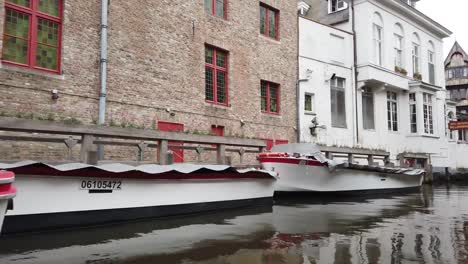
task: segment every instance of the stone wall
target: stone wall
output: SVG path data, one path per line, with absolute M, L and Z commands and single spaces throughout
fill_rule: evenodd
M 257 138 L 285 139 L 291 142 L 296 140 L 296 89 L 295 84 L 297 72 L 297 18 L 295 1 L 269 0 L 262 1 L 280 11 L 279 40 L 274 40 L 259 34 L 259 2 L 248 0 L 229 1 L 227 20 L 216 17 L 204 11 L 203 1 L 174 1 L 162 0 L 154 1 L 130 0 L 126 1 L 111 1 L 109 9 L 108 85 L 106 119 L 107 125 L 120 126 L 133 126 L 149 129 L 157 129 L 157 120 L 184 124 L 184 131 L 190 133 L 209 133 L 212 125 L 224 126 L 226 136 Z M 8 65 L 4 63 L 0 64 L 0 115 L 53 120 L 74 120 L 86 124 L 95 123 L 98 116 L 99 82 L 100 0 L 84 1 L 65 1 L 63 22 L 61 74 L 52 74 Z M 229 51 L 229 107 L 218 106 L 205 102 L 204 45 L 211 45 Z M 281 108 L 280 115 L 263 114 L 260 109 L 260 80 L 266 80 L 280 84 Z M 50 93 L 57 88 L 60 98 L 54 101 Z M 0 22 L 0 34 L 3 34 L 3 18 Z M 0 11 L 0 17 L 4 17 L 3 7 Z M 4 0 L 0 0 L 0 6 L 4 6 Z M 111 153 L 107 156 L 117 156 Z

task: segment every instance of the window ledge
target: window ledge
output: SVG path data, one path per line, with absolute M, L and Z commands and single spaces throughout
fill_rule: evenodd
M 231 106 L 229 103 L 228 105 L 218 104 L 210 102 L 205 101 L 205 106 L 217 109 L 228 110 L 232 109 L 231 108 Z
M 259 36 L 264 39 L 267 40 L 268 40 L 272 43 L 279 43 L 281 42 L 279 37 L 278 39 L 267 36 L 263 34 L 259 33 Z
M 331 128 L 342 129 L 346 129 L 347 130 L 348 129 L 347 126 L 333 126 L 332 124 Z
M 0 62 L 0 69 L 8 71 L 21 73 L 44 77 L 54 79 L 61 80 L 65 80 L 65 76 L 62 74 L 49 73 L 44 71 L 37 70 L 26 68 L 10 65 Z
M 378 132 L 374 129 L 363 129 L 364 131 L 369 132 L 374 132 L 372 133 Z
M 406 136 L 410 138 L 413 137 L 422 137 L 429 138 L 440 139 L 440 137 L 438 136 L 427 134 L 409 134 L 411 135 Z
M 271 117 L 275 118 L 282 119 L 282 116 L 278 113 L 279 114 L 273 113 L 261 112 L 263 116 Z
M 226 22 L 230 22 L 230 20 L 228 18 L 222 17 L 217 16 L 209 13 L 205 11 L 205 12 L 207 19 L 214 19 L 218 21 L 222 21 L 228 23 Z
M 440 139 L 440 137 L 435 135 L 425 134 L 421 135 L 423 137 L 429 138 Z
M 317 114 L 315 112 L 311 111 L 305 111 L 304 113 L 305 115 L 309 115 L 316 116 Z

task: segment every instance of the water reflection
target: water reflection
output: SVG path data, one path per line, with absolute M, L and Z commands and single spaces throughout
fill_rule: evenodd
M 283 263 L 302 264 L 317 263 L 468 263 L 468 187 L 459 186 L 428 188 L 418 193 L 376 198 L 337 198 L 307 199 L 303 197 L 278 200 L 273 208 L 261 208 L 174 219 L 167 219 L 118 225 L 21 236 L 4 237 L 0 239 L 0 263 L 165 263 L 201 264 L 266 263 L 270 264 Z

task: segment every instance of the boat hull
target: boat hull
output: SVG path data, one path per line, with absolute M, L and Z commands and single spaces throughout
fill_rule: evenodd
M 394 191 L 398 190 L 419 188 L 422 184 L 423 180 L 423 174 L 416 175 L 398 174 L 339 168 L 330 172 L 328 167 L 317 162 L 310 164 L 306 162 L 291 163 L 275 162 L 262 162 L 264 169 L 274 171 L 278 173 L 279 177 L 275 190 L 278 192 L 315 192 L 324 193 L 335 192 L 350 193 L 355 192 Z
M 113 178 L 112 181 L 121 182 L 121 190 L 90 190 L 81 188 L 82 181 L 108 181 L 108 178 L 89 178 L 77 177 L 21 175 L 17 174 L 15 184 L 18 190 L 18 195 L 15 199 L 13 210 L 8 211 L 4 223 L 3 233 L 12 233 L 51 229 L 104 224 L 113 222 L 196 213 L 222 209 L 244 207 L 258 205 L 271 205 L 276 180 L 272 178 L 251 178 L 237 179 L 233 178 L 219 179 L 182 179 L 174 180 Z
M 0 231 L 2 231 L 2 228 L 3 224 L 7 209 L 8 205 L 8 200 L 4 199 L 0 200 Z

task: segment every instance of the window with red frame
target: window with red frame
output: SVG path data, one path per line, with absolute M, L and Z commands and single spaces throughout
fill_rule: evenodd
M 217 136 L 224 136 L 224 126 L 220 126 L 212 125 L 211 128 L 211 134 Z
M 2 59 L 3 62 L 25 67 L 54 72 L 59 72 L 60 64 L 60 44 L 62 20 L 62 0 L 5 0 L 5 26 L 4 24 Z
M 208 46 L 205 49 L 205 97 L 206 101 L 216 104 L 224 105 L 228 105 L 228 70 L 227 72 L 228 64 L 228 52 L 212 47 Z
M 227 0 L 204 0 L 205 4 L 205 7 L 206 11 L 215 16 L 220 17 L 226 19 L 227 17 Z
M 262 112 L 274 114 L 279 114 L 280 95 L 279 94 L 279 85 L 274 83 L 265 81 L 261 81 L 261 108 Z
M 260 4 L 260 33 L 266 36 L 276 39 L 278 39 L 279 19 L 279 11 L 273 8 L 263 4 Z

